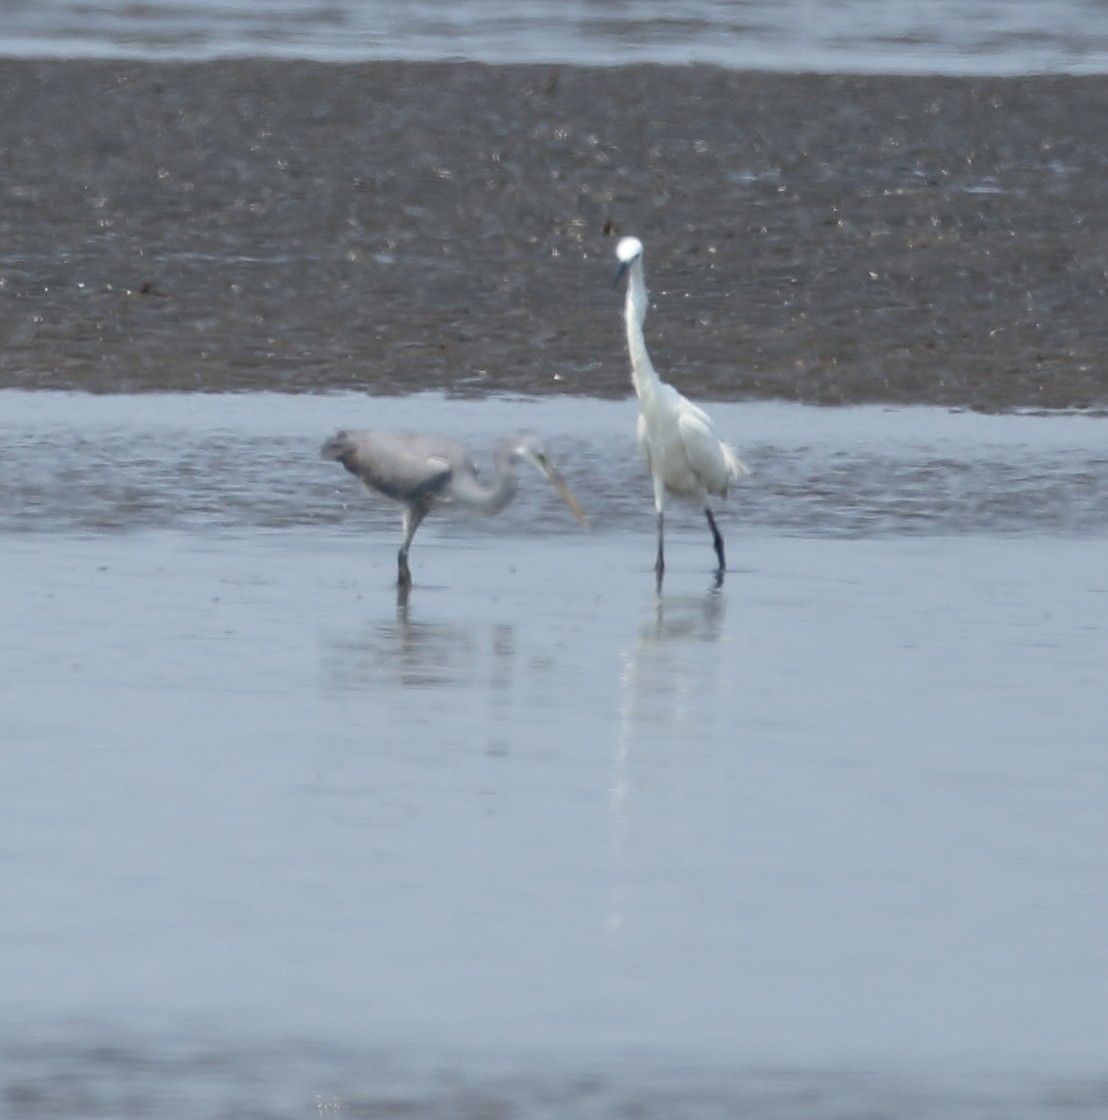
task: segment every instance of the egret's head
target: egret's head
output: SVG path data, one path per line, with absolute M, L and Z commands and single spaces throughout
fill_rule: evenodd
M 617 260 L 621 263 L 628 265 L 643 254 L 643 243 L 638 239 L 631 236 L 623 237 L 617 244 L 616 249 Z
M 613 283 L 613 287 L 617 285 L 635 261 L 641 258 L 643 253 L 643 245 L 637 238 L 629 236 L 621 239 L 616 246 L 616 256 L 619 263 L 615 278 Z
M 556 488 L 563 499 L 580 522 L 587 527 L 587 519 L 576 500 L 561 476 L 550 461 L 540 440 L 533 432 L 527 431 L 513 432 L 508 438 L 511 458 L 515 461 L 522 460 L 530 461 L 539 471 Z

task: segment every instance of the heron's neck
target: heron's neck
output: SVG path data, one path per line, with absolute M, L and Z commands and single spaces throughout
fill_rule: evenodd
M 512 501 L 518 489 L 518 478 L 511 457 L 511 447 L 506 444 L 499 444 L 496 450 L 494 464 L 495 475 L 493 481 L 487 484 L 469 475 L 456 475 L 453 485 L 459 503 L 477 512 L 490 515 L 498 513 Z
M 632 377 L 636 393 L 641 397 L 652 393 L 659 380 L 647 350 L 643 328 L 648 308 L 648 298 L 641 259 L 634 262 L 630 271 L 625 302 L 625 318 L 628 346 L 632 369 Z

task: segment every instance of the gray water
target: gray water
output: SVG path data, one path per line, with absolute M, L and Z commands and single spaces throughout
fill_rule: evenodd
M 713 404 L 718 426 L 738 440 L 756 475 L 720 511 L 732 569 L 717 590 L 707 534 L 696 511 L 673 509 L 666 588 L 655 596 L 650 491 L 632 444 L 634 403 L 572 399 L 150 394 L 103 396 L 0 392 L 0 853 L 0 1105 L 9 1116 L 414 1116 L 1089 1117 L 1103 1115 L 1108 1004 L 1106 860 L 1108 665 L 1108 430 L 1101 419 L 1073 414 L 985 416 L 926 408 L 821 410 L 774 404 Z M 398 607 L 393 584 L 399 519 L 316 450 L 334 426 L 369 423 L 461 433 L 479 451 L 503 428 L 523 422 L 540 431 L 593 521 L 584 533 L 536 474 L 497 520 L 431 517 L 415 541 L 411 600 Z
M 1103 73 L 1108 65 L 1108 7 L 1096 0 L 979 0 L 968 4 L 953 0 L 841 0 L 680 0 L 676 2 L 596 0 L 493 2 L 486 0 L 415 0 L 402 4 L 371 0 L 289 0 L 261 5 L 234 0 L 160 0 L 139 4 L 116 0 L 90 4 L 68 0 L 16 0 L 0 7 L 0 54 L 31 57 L 181 59 L 254 56 L 332 61 L 465 59 L 486 62 L 557 62 L 578 65 L 648 62 L 670 64 L 703 63 L 745 69 L 952 74 Z

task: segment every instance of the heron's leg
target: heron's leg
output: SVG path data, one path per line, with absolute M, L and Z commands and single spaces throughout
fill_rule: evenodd
M 721 575 L 726 569 L 725 559 L 724 543 L 715 521 L 713 514 L 710 508 L 706 506 L 704 510 L 712 535 L 714 548 L 718 559 L 718 570 Z
M 407 559 L 412 540 L 420 524 L 426 515 L 426 510 L 418 506 L 404 506 L 402 517 L 403 539 L 398 555 L 398 585 L 402 587 L 410 587 L 412 581 Z

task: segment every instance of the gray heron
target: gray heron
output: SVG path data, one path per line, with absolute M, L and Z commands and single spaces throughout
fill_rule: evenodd
M 529 431 L 516 431 L 503 436 L 496 445 L 494 456 L 494 477 L 490 483 L 483 482 L 470 455 L 460 443 L 445 437 L 393 431 L 339 431 L 322 445 L 321 457 L 339 462 L 364 483 L 367 488 L 402 505 L 402 541 L 398 555 L 398 585 L 402 590 L 412 586 L 408 555 L 412 540 L 423 519 L 433 510 L 447 505 L 491 516 L 507 507 L 517 492 L 518 478 L 515 467 L 520 460 L 530 461 L 553 484 L 576 517 L 587 527 L 587 519 L 567 486 L 550 461 L 538 437 Z

